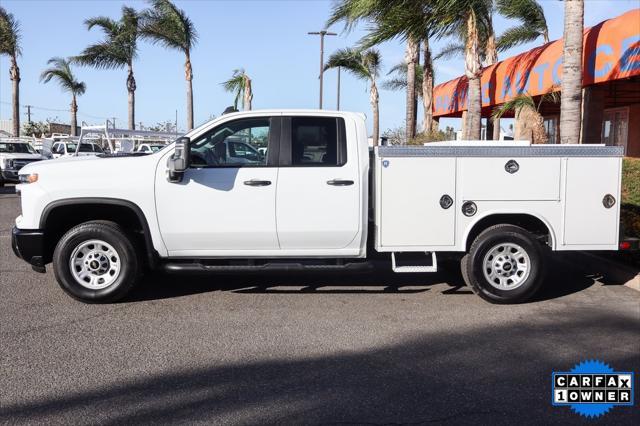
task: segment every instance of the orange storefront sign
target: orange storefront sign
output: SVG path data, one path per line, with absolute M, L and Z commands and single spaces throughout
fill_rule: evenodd
M 481 77 L 482 99 L 482 107 L 497 105 L 524 93 L 534 96 L 543 94 L 553 90 L 559 90 L 562 74 L 562 39 L 560 39 L 511 58 L 504 60 L 484 69 Z M 584 44 L 583 85 L 587 85 L 640 75 L 640 9 L 635 9 L 616 18 L 605 21 L 585 31 Z M 434 116 L 457 115 L 466 108 L 468 80 L 464 76 L 441 84 L 434 88 Z

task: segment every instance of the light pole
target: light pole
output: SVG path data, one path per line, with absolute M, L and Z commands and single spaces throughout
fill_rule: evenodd
M 319 78 L 320 82 L 319 87 L 319 109 L 323 109 L 323 74 L 324 64 L 323 60 L 324 48 L 324 37 L 327 35 L 331 36 L 335 36 L 338 34 L 324 30 L 316 32 L 308 32 L 309 35 L 320 35 L 320 71 Z
M 340 111 L 340 78 L 341 68 L 342 67 L 338 66 L 337 71 L 337 105 L 336 110 Z

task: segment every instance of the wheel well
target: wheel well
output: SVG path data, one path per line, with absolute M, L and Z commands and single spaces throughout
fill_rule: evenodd
M 540 219 L 532 215 L 526 214 L 494 214 L 483 218 L 474 224 L 467 237 L 466 244 L 467 252 L 471 245 L 478 235 L 488 228 L 498 224 L 508 224 L 518 226 L 534 234 L 542 242 L 549 246 L 553 245 L 552 244 L 551 232 L 545 223 Z
M 148 225 L 141 211 L 137 206 L 123 202 L 62 202 L 46 208 L 39 227 L 45 231 L 45 264 L 51 261 L 55 247 L 62 236 L 71 228 L 81 223 L 96 220 L 105 220 L 114 222 L 121 226 L 127 234 L 131 237 L 134 244 L 142 253 L 146 253 L 149 264 L 153 264 L 153 246 L 151 242 Z

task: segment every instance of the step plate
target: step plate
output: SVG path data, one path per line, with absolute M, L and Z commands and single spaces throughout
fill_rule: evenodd
M 397 266 L 395 256 L 395 252 L 392 252 L 391 256 L 392 258 L 392 270 L 397 273 L 432 273 L 437 272 L 437 260 L 435 252 L 431 252 L 432 265 L 428 266 L 417 265 L 411 266 L 412 265 L 402 266 Z

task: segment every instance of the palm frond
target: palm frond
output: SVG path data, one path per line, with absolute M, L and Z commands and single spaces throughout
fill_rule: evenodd
M 47 63 L 52 66 L 46 69 L 41 73 L 40 78 L 41 82 L 47 83 L 54 79 L 56 80 L 63 90 L 70 92 L 76 95 L 80 95 L 84 94 L 86 87 L 85 83 L 77 80 L 72 72 L 70 64 L 70 60 L 59 57 L 52 57 Z
M 244 68 L 234 69 L 231 79 L 221 83 L 223 86 L 224 90 L 231 93 L 235 93 L 234 104 L 234 108 L 238 109 L 238 103 L 244 99 L 244 95 L 246 88 L 247 77 Z
M 512 27 L 504 31 L 498 38 L 496 44 L 497 51 L 504 51 L 516 46 L 533 41 L 540 37 L 541 33 L 534 28 L 523 24 L 523 25 Z
M 496 119 L 500 119 L 505 113 L 512 111 L 517 115 L 520 110 L 524 107 L 530 107 L 536 109 L 535 103 L 532 97 L 528 94 L 522 94 L 510 100 L 505 102 L 498 107 L 494 108 L 492 114 L 492 118 Z
M 465 51 L 465 47 L 463 43 L 457 42 L 451 42 L 438 52 L 433 58 L 434 61 L 438 60 L 443 59 L 447 60 L 456 57 L 463 57 Z
M 149 40 L 153 43 L 159 43 L 165 47 L 182 51 L 188 53 L 196 43 L 198 38 L 197 32 L 193 23 L 183 10 L 178 8 L 170 0 L 148 0 L 152 7 L 144 11 L 142 15 L 141 35 Z
M 0 7 L 0 55 L 17 56 L 21 54 L 20 40 L 21 36 L 20 25 L 13 15 L 1 6 Z
M 366 61 L 362 50 L 351 48 L 346 48 L 344 49 L 340 49 L 331 54 L 324 66 L 324 70 L 340 67 L 349 72 L 358 78 L 366 80 L 375 78 L 375 75 L 370 72 L 372 71 L 365 62 Z

